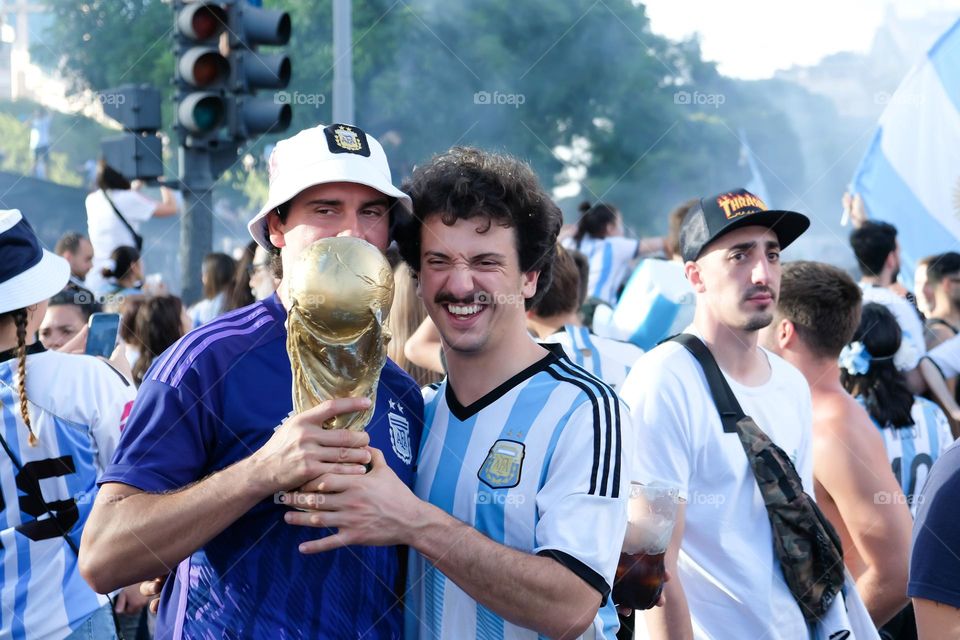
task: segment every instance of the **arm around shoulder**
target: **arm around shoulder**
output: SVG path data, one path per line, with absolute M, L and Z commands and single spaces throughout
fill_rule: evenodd
M 409 338 L 404 346 L 404 356 L 415 365 L 422 367 L 439 374 L 444 374 L 445 371 L 441 356 L 442 344 L 438 330 L 432 320 L 428 316 Z

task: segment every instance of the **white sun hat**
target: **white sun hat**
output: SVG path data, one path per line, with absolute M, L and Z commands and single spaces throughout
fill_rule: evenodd
M 269 158 L 269 191 L 267 201 L 259 212 L 248 224 L 249 233 L 259 245 L 268 250 L 272 248 L 267 231 L 267 215 L 281 205 L 289 201 L 304 190 L 317 185 L 339 182 L 355 183 L 367 186 L 399 201 L 408 211 L 412 211 L 412 204 L 409 197 L 393 185 L 389 165 L 382 147 L 376 139 L 355 126 L 343 124 L 330 124 L 303 130 L 294 136 L 277 143 Z
M 34 305 L 51 297 L 63 289 L 69 280 L 70 272 L 69 263 L 61 257 L 42 248 L 34 231 L 18 209 L 0 210 L 0 314 Z

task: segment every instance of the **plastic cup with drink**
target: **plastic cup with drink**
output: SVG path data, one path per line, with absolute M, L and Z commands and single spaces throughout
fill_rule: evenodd
M 618 607 L 637 610 L 649 609 L 657 604 L 662 592 L 665 572 L 664 557 L 671 538 L 676 518 L 679 492 L 676 488 L 658 484 L 643 484 L 632 482 L 630 491 L 627 529 L 613 588 L 613 598 Z

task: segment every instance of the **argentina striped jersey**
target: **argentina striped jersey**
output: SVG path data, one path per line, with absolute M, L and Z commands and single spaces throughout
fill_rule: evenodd
M 600 238 L 584 236 L 578 246 L 572 239 L 567 239 L 562 242 L 564 248 L 577 250 L 585 254 L 589 262 L 588 297 L 598 298 L 611 305 L 616 305 L 619 290 L 629 274 L 630 267 L 639 250 L 639 240 L 615 236 Z
M 940 408 L 934 403 L 922 397 L 916 397 L 910 412 L 915 425 L 904 427 L 884 427 L 878 425 L 895 475 L 908 502 L 911 512 L 915 517 L 917 508 L 916 497 L 920 495 L 930 469 L 939 456 L 953 441 L 948 421 Z
M 97 478 L 109 462 L 135 395 L 134 387 L 103 362 L 89 356 L 40 351 L 27 356 L 26 384 L 32 428 L 38 439 L 36 447 L 28 445 L 28 432 L 20 414 L 15 358 L 0 362 L 0 433 L 22 469 L 18 469 L 6 452 L 0 450 L 0 565 L 4 569 L 0 591 L 0 638 L 57 640 L 66 637 L 109 600 L 95 593 L 80 576 L 76 554 L 61 534 L 66 531 L 77 548 L 95 497 Z M 41 495 L 37 495 L 29 477 L 38 478 Z
M 565 565 L 603 595 L 603 604 L 585 637 L 614 639 L 618 623 L 615 608 L 609 595 L 625 532 L 627 487 L 632 475 L 629 465 L 630 422 L 627 410 L 609 386 L 573 364 L 555 347 L 545 357 L 468 407 L 461 406 L 447 380 L 436 389 L 425 389 L 425 425 L 416 484 L 416 495 L 473 527 L 496 542 L 521 551 L 550 557 Z M 520 628 L 481 605 L 417 553 L 411 553 L 406 637 L 492 640 L 537 638 L 536 632 Z
M 608 384 L 616 391 L 625 379 L 635 361 L 643 354 L 643 350 L 633 344 L 599 336 L 593 334 L 584 326 L 565 325 L 563 329 L 542 339 L 541 343 L 553 343 L 561 345 L 569 359 Z

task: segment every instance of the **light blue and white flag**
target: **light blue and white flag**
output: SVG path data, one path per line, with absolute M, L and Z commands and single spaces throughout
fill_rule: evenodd
M 750 171 L 750 180 L 745 186 L 746 190 L 759 197 L 769 207 L 771 204 L 765 182 L 759 170 L 756 159 L 748 143 L 745 131 L 741 128 L 739 131 L 739 136 L 741 144 L 739 163 L 740 167 L 746 165 Z
M 951 250 L 960 251 L 960 20 L 938 39 L 921 62 L 912 69 L 892 96 L 880 119 L 878 128 L 852 180 L 851 191 L 862 195 L 869 218 L 891 223 L 897 227 L 904 271 L 912 273 L 914 262 L 925 256 Z

